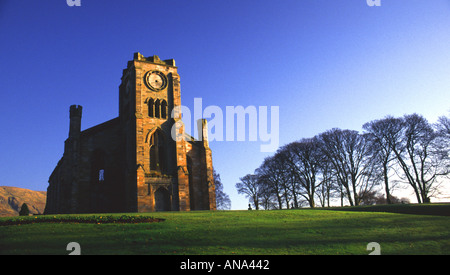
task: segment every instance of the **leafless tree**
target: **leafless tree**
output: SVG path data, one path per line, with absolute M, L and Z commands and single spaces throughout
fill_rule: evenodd
M 351 206 L 359 204 L 363 195 L 373 190 L 374 185 L 378 183 L 378 174 L 376 170 L 373 166 L 375 162 L 371 159 L 370 148 L 366 135 L 360 135 L 357 131 L 336 129 L 336 128 L 319 134 L 318 138 L 321 143 L 321 151 L 326 157 L 331 164 L 333 168 L 339 184 L 342 186 Z
M 402 128 L 399 119 L 388 116 L 386 118 L 369 122 L 363 125 L 363 129 L 368 133 L 367 137 L 371 145 L 372 154 L 375 160 L 379 162 L 382 168 L 386 198 L 387 203 L 391 205 L 391 188 L 389 180 L 389 173 L 392 167 L 395 156 L 393 152 L 393 147 L 400 140 Z
M 260 196 L 260 203 L 263 208 L 267 210 L 273 209 L 277 209 L 277 199 L 275 193 L 273 190 L 272 186 L 261 177 L 259 179 L 259 184 L 261 189 Z
M 311 208 L 315 208 L 315 202 L 316 190 L 321 183 L 316 180 L 319 172 L 319 166 L 321 155 L 319 151 L 318 143 L 316 139 L 303 139 L 300 141 L 291 143 L 281 148 L 281 153 L 284 158 L 284 161 L 292 174 L 292 181 L 298 183 L 294 185 L 298 190 L 293 192 L 293 194 L 298 194 L 306 200 Z
M 437 124 L 436 122 L 436 127 L 439 134 L 447 139 L 450 139 L 450 117 L 442 116 L 440 117 L 439 118 Z
M 438 149 L 441 153 L 442 154 L 442 158 L 447 160 L 443 162 L 443 165 L 447 165 L 447 169 L 448 167 L 449 162 L 450 144 L 450 117 L 442 116 L 438 118 L 438 122 L 434 125 L 436 129 L 437 133 L 437 141 L 434 143 L 436 144 Z M 450 173 L 447 173 L 446 177 L 449 178 L 450 174 Z M 449 182 L 448 180 L 447 183 Z
M 382 200 L 376 192 L 376 186 L 384 184 L 385 195 L 384 202 L 395 203 L 399 201 L 392 195 L 392 191 L 399 177 L 413 188 L 419 203 L 428 202 L 438 189 L 442 177 L 450 177 L 450 117 L 443 116 L 433 125 L 420 115 L 414 114 L 397 118 L 390 116 L 363 124 L 364 133 L 360 134 L 356 131 L 334 128 L 309 139 L 302 139 L 283 146 L 272 156 L 266 158 L 254 174 L 243 177 L 236 187 L 240 194 L 245 194 L 258 210 L 260 205 L 266 209 L 297 207 L 304 205 L 315 207 L 317 203 L 323 207 L 330 204 L 330 199 L 339 194 L 342 206 L 346 197 L 351 205 L 370 204 Z
M 330 207 L 330 202 L 331 198 L 335 197 L 336 193 L 340 195 L 340 192 L 335 191 L 339 191 L 336 179 L 331 163 L 327 162 L 325 157 L 321 159 L 319 166 L 320 171 L 318 179 L 320 183 L 317 187 L 316 193 L 318 200 L 322 207 Z
M 449 150 L 447 146 L 443 143 L 438 134 L 423 116 L 416 114 L 404 116 L 401 121 L 402 131 L 402 137 L 399 143 L 394 146 L 393 150 L 397 158 L 399 164 L 407 181 L 414 190 L 418 203 L 430 202 L 430 198 L 436 190 L 440 178 L 449 174 L 450 170 Z
M 282 156 L 280 154 L 276 154 L 273 156 L 267 157 L 259 168 L 254 171 L 259 176 L 260 184 L 265 185 L 264 190 L 267 192 L 271 192 L 276 198 L 279 210 L 283 208 L 283 199 L 289 208 L 289 202 L 288 185 L 290 180 L 287 167 L 284 164 Z
M 240 182 L 236 183 L 235 187 L 237 188 L 238 194 L 243 194 L 248 198 L 249 198 L 251 202 L 255 207 L 256 210 L 259 210 L 259 205 L 261 190 L 260 185 L 258 181 L 258 176 L 253 174 L 247 174 L 247 175 L 241 178 L 240 177 Z

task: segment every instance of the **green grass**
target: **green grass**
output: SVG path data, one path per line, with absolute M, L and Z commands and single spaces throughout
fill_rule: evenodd
M 375 212 L 385 212 L 406 214 L 429 215 L 450 216 L 450 203 L 434 203 L 432 204 L 405 204 L 383 205 L 364 206 L 342 207 L 331 207 L 326 209 L 330 210 L 343 211 L 352 211 Z
M 367 244 L 371 242 L 378 242 L 381 247 L 381 254 L 450 254 L 450 218 L 446 216 L 402 214 L 379 212 L 341 211 L 301 209 L 302 210 L 246 211 L 236 211 L 162 212 L 146 214 L 126 214 L 129 217 L 152 217 L 166 219 L 161 222 L 124 224 L 120 223 L 58 223 L 58 220 L 76 217 L 89 220 L 92 215 L 71 215 L 41 216 L 37 218 L 53 218 L 55 222 L 0 226 L 0 254 L 69 254 L 65 247 L 71 242 L 78 242 L 81 247 L 81 254 L 156 254 L 171 255 L 178 254 L 199 255 L 203 254 L 212 255 L 224 254 L 228 255 L 315 254 L 357 254 L 368 255 Z M 112 220 L 125 214 L 107 214 Z M 1 218 L 0 223 L 11 219 Z M 102 215 L 96 214 L 96 220 Z

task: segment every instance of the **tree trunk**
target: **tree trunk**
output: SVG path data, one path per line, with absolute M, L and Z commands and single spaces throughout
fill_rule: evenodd
M 391 199 L 391 197 L 389 187 L 388 172 L 387 163 L 385 162 L 384 161 L 383 166 L 384 180 L 385 184 L 386 198 L 387 204 L 392 204 Z

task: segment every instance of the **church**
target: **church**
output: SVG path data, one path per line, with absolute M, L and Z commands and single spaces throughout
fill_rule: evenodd
M 94 127 L 81 131 L 82 107 L 78 105 L 70 106 L 70 119 L 69 134 L 66 140 L 63 155 L 49 178 L 45 214 L 96 213 L 215 210 L 216 206 L 211 149 L 209 148 L 207 122 L 203 119 L 198 121 L 199 141 L 186 133 L 181 118 L 181 112 L 174 111 L 181 107 L 180 77 L 174 59 L 162 60 L 157 56 L 144 57 L 141 53 L 135 53 L 133 60 L 129 61 L 123 73 L 119 87 L 119 116 Z

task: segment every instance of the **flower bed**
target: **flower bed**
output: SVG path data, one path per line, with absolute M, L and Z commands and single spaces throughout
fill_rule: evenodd
M 78 216 L 74 215 L 57 215 L 51 216 L 45 215 L 47 216 L 16 217 L 14 218 L 4 219 L 0 220 L 0 226 L 19 225 L 41 223 L 79 223 L 102 224 L 109 224 L 113 223 L 117 224 L 136 223 L 144 223 L 161 222 L 165 220 L 148 216 L 134 215 L 82 215 Z

